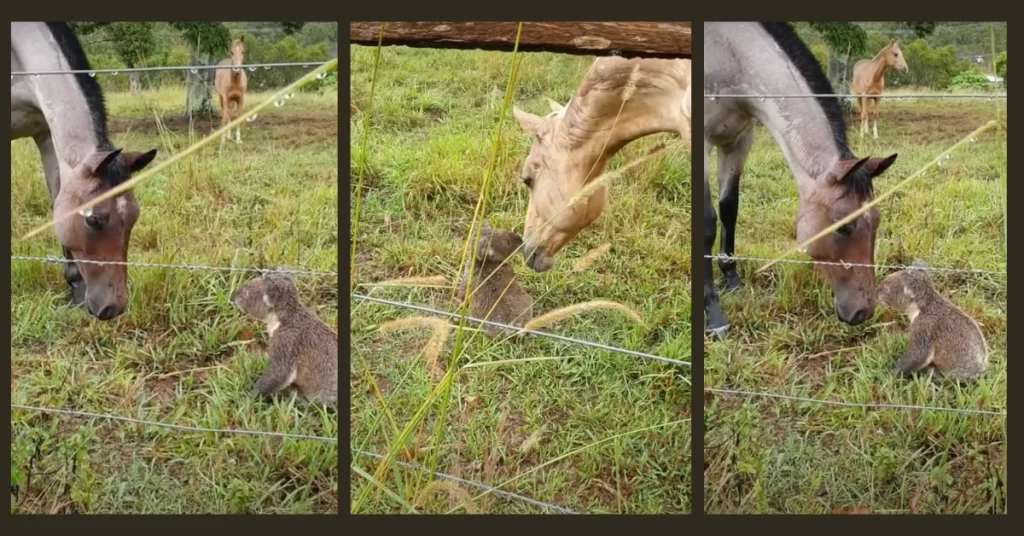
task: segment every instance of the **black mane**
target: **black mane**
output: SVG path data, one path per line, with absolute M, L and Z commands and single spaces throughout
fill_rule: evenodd
M 779 46 L 802 75 L 814 94 L 833 94 L 834 90 L 817 61 L 809 50 L 793 29 L 786 22 L 765 22 L 760 24 Z M 843 112 L 836 98 L 828 98 L 818 97 L 816 99 L 823 110 L 830 124 L 833 138 L 842 158 L 855 158 L 849 149 Z
M 84 73 L 79 73 L 74 75 L 88 106 L 98 144 L 97 150 L 113 150 L 113 146 L 109 139 L 107 128 L 107 117 L 104 96 L 98 83 L 94 78 Z M 46 24 L 72 70 L 90 70 L 91 66 L 79 41 L 67 23 L 46 23 Z M 102 179 L 111 186 L 119 184 L 129 178 L 130 174 L 128 169 L 123 165 L 120 159 L 116 159 L 107 167 L 105 175 Z

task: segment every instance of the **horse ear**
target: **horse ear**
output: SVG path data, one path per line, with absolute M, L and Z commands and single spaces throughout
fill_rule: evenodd
M 832 172 L 833 178 L 837 181 L 841 181 L 861 168 L 871 159 L 869 158 L 865 158 L 858 160 L 841 160 L 835 164 Z
M 125 153 L 124 158 L 131 172 L 134 173 L 146 167 L 151 162 L 154 160 L 157 153 L 157 148 L 144 153 Z
M 564 106 L 560 104 L 552 99 L 548 98 L 547 101 L 552 112 L 559 113 L 564 110 Z
M 107 167 L 116 159 L 123 149 L 116 149 L 108 152 L 94 152 L 86 159 L 84 163 L 91 175 L 104 175 Z
M 868 171 L 872 178 L 879 176 L 889 168 L 894 162 L 899 153 L 895 153 L 885 158 L 869 158 L 864 165 L 865 169 Z
M 535 134 L 539 131 L 542 120 L 540 117 L 521 110 L 515 106 L 513 108 L 513 114 L 523 130 L 529 133 Z

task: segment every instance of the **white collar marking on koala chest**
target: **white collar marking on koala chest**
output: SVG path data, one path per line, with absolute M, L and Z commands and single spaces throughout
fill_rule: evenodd
M 920 313 L 920 309 L 914 304 L 910 304 L 907 310 L 907 314 L 910 322 L 912 323 Z
M 280 323 L 279 319 L 277 315 L 273 313 L 269 313 L 266 318 L 267 330 L 269 336 L 273 336 L 274 332 L 280 327 Z

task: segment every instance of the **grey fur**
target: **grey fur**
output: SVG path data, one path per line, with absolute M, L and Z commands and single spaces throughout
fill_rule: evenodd
M 522 238 L 514 232 L 505 230 L 494 230 L 485 225 L 481 231 L 476 253 L 476 261 L 472 276 L 474 290 L 471 294 L 470 303 L 470 315 L 476 318 L 512 326 L 521 327 L 532 318 L 533 299 L 515 280 L 515 274 L 509 262 L 502 263 L 522 245 Z M 464 299 L 469 275 L 468 262 L 457 292 L 459 300 Z M 509 330 L 484 324 L 484 330 L 488 333 L 494 335 L 508 332 Z
M 288 273 L 269 273 L 245 283 L 232 294 L 231 301 L 237 308 L 250 317 L 266 322 L 271 331 L 268 351 L 270 362 L 268 369 L 255 385 L 253 391 L 263 397 L 268 397 L 280 391 L 293 389 L 309 401 L 337 406 L 338 346 L 337 333 L 303 306 L 299 299 L 297 290 Z
M 910 317 L 909 345 L 905 354 L 893 367 L 893 372 L 905 376 L 932 367 L 945 377 L 960 380 L 974 379 L 984 373 L 988 364 L 988 347 L 977 322 L 936 291 L 932 285 L 927 271 L 919 268 L 928 268 L 923 261 L 915 259 L 909 268 L 887 276 L 878 287 L 878 300 L 889 306 L 902 311 Z

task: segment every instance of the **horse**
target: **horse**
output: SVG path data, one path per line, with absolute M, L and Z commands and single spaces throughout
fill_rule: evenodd
M 244 35 L 233 42 L 231 48 L 231 56 L 220 61 L 215 76 L 215 87 L 219 97 L 221 109 L 222 128 L 241 115 L 247 86 L 247 76 L 242 67 L 245 54 Z M 240 126 L 236 126 L 235 133 L 235 142 L 241 144 Z M 230 130 L 222 136 L 221 145 L 230 137 Z
M 896 39 L 883 48 L 870 60 L 861 60 L 855 63 L 850 87 L 857 100 L 860 113 L 860 128 L 859 132 L 861 137 L 867 132 L 868 122 L 868 102 L 874 103 L 873 138 L 878 139 L 877 127 L 879 112 L 879 98 L 863 97 L 858 95 L 882 95 L 885 83 L 884 75 L 888 69 L 893 68 L 904 73 L 908 71 L 908 66 Z
M 709 154 L 716 147 L 719 194 L 718 206 L 721 223 L 720 256 L 733 257 L 735 245 L 735 227 L 738 215 L 740 175 L 753 143 L 755 122 L 764 125 L 781 149 L 796 180 L 800 204 L 796 220 L 796 238 L 801 243 L 863 206 L 873 198 L 873 181 L 894 163 L 897 153 L 884 158 L 856 158 L 848 147 L 842 109 L 835 98 L 759 98 L 755 94 L 830 94 L 834 91 L 814 57 L 787 23 L 728 22 L 704 24 L 704 85 L 704 289 L 705 330 L 724 338 L 729 324 L 721 309 L 712 270 L 711 255 L 716 236 L 716 213 L 711 201 L 709 181 Z M 871 264 L 874 258 L 875 240 L 881 217 L 877 209 L 871 208 L 858 218 L 808 246 L 805 253 L 817 261 Z M 871 267 L 855 266 L 816 265 L 828 280 L 833 292 L 835 313 L 842 322 L 855 326 L 874 315 L 874 271 Z M 718 265 L 724 276 L 727 292 L 743 286 L 733 259 L 720 259 Z M 714 98 L 717 93 L 752 94 L 741 98 Z
M 607 185 L 602 185 L 586 200 L 566 209 L 570 199 L 589 182 L 601 174 L 611 157 L 631 141 L 657 133 L 675 133 L 682 137 L 690 151 L 691 106 L 690 89 L 691 63 L 689 59 L 628 59 L 617 57 L 601 57 L 594 61 L 571 100 L 564 106 L 548 98 L 550 113 L 542 117 L 525 112 L 514 105 L 513 113 L 522 130 L 534 139 L 519 176 L 529 192 L 522 253 L 527 265 L 538 273 L 550 269 L 558 252 L 581 231 L 598 218 L 609 198 Z
M 127 152 L 114 147 L 108 136 L 106 111 L 102 92 L 95 79 L 87 74 L 11 76 L 11 140 L 32 137 L 38 148 L 54 214 L 64 214 L 117 186 L 148 165 L 157 156 L 156 148 L 145 153 Z M 103 261 L 126 262 L 131 232 L 141 212 L 131 190 L 57 223 L 54 229 L 66 259 L 63 271 L 73 305 L 84 305 L 94 317 L 106 321 L 123 314 L 127 306 L 127 265 L 80 263 L 72 261 Z M 90 70 L 90 66 L 79 41 L 66 23 L 11 22 L 11 68 L 17 71 Z

